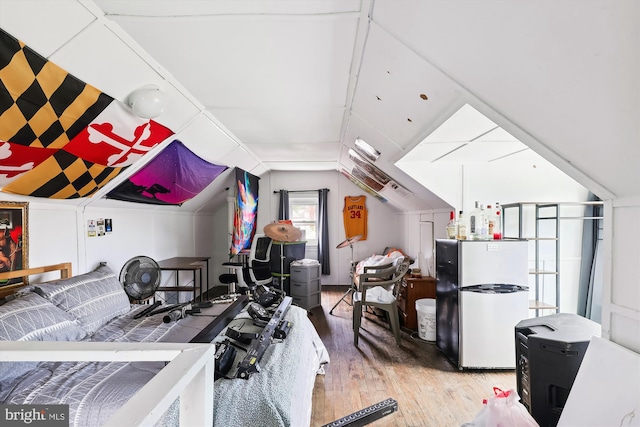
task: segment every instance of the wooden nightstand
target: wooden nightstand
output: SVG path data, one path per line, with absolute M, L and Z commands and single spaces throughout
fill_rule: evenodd
M 429 298 L 436 299 L 436 283 L 435 278 L 428 276 L 424 276 L 419 278 L 406 277 L 403 281 L 397 298 L 400 323 L 402 327 L 413 330 L 417 330 L 417 315 L 415 305 L 416 300 L 420 299 Z

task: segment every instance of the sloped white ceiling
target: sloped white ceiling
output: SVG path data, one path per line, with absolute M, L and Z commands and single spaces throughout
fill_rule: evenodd
M 448 204 L 394 165 L 464 104 L 472 106 L 509 134 L 532 149 L 603 198 L 640 194 L 640 81 L 640 2 L 620 0 L 509 2 L 487 0 L 446 2 L 403 0 L 294 1 L 108 0 L 87 1 L 63 0 L 0 0 L 0 27 L 83 80 L 123 102 L 134 89 L 146 84 L 157 84 L 170 95 L 169 109 L 157 119 L 174 130 L 193 151 L 210 161 L 240 167 L 258 174 L 271 170 L 317 170 L 350 168 L 348 150 L 360 136 L 383 154 L 375 164 L 411 193 L 410 197 L 400 196 L 402 209 L 444 208 Z M 457 141 L 440 141 L 437 150 L 423 150 L 426 159 L 435 159 L 458 147 Z M 498 155 L 505 150 L 505 141 L 495 134 L 485 141 Z M 208 205 L 209 191 L 188 204 L 196 210 Z
M 631 1 L 582 1 L 578 0 L 522 2 L 482 1 L 427 2 L 402 0 L 393 2 L 381 1 L 374 3 L 374 21 L 420 56 L 427 60 L 468 92 L 470 102 L 495 122 L 549 160 L 566 173 L 602 197 L 638 195 L 640 191 L 640 11 L 640 2 Z

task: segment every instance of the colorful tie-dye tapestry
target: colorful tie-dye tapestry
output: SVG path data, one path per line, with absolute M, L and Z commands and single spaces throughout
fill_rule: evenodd
M 0 185 L 4 192 L 45 198 L 68 199 L 90 196 L 151 149 L 172 135 L 172 131 L 156 122 L 137 117 L 123 104 L 92 86 L 83 82 L 40 55 L 0 28 Z
M 237 255 L 243 250 L 250 248 L 256 229 L 258 203 L 259 177 L 253 175 L 239 168 L 236 168 L 236 182 L 237 188 L 232 239 L 232 244 L 230 250 L 231 255 Z
M 107 194 L 108 198 L 126 201 L 160 205 L 179 205 L 191 199 L 200 192 L 229 167 L 212 164 L 201 158 L 191 151 L 178 140 L 174 140 L 155 157 L 125 181 Z

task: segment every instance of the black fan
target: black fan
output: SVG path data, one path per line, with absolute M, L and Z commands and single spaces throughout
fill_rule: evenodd
M 156 261 L 146 256 L 137 256 L 127 261 L 121 270 L 119 279 L 123 286 L 125 291 L 130 298 L 134 300 L 141 301 L 145 300 L 153 296 L 161 281 L 161 271 Z

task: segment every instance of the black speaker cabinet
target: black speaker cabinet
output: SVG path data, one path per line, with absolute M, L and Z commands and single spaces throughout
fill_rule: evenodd
M 600 336 L 601 328 L 599 324 L 577 315 L 563 313 L 523 320 L 515 326 L 516 348 L 516 360 L 517 392 L 532 416 L 541 427 L 556 427 L 590 340 L 594 336 Z
M 294 242 L 280 242 L 274 241 L 271 248 L 270 259 L 270 268 L 272 273 L 290 275 L 290 266 L 291 262 L 305 258 L 306 246 L 306 241 Z

